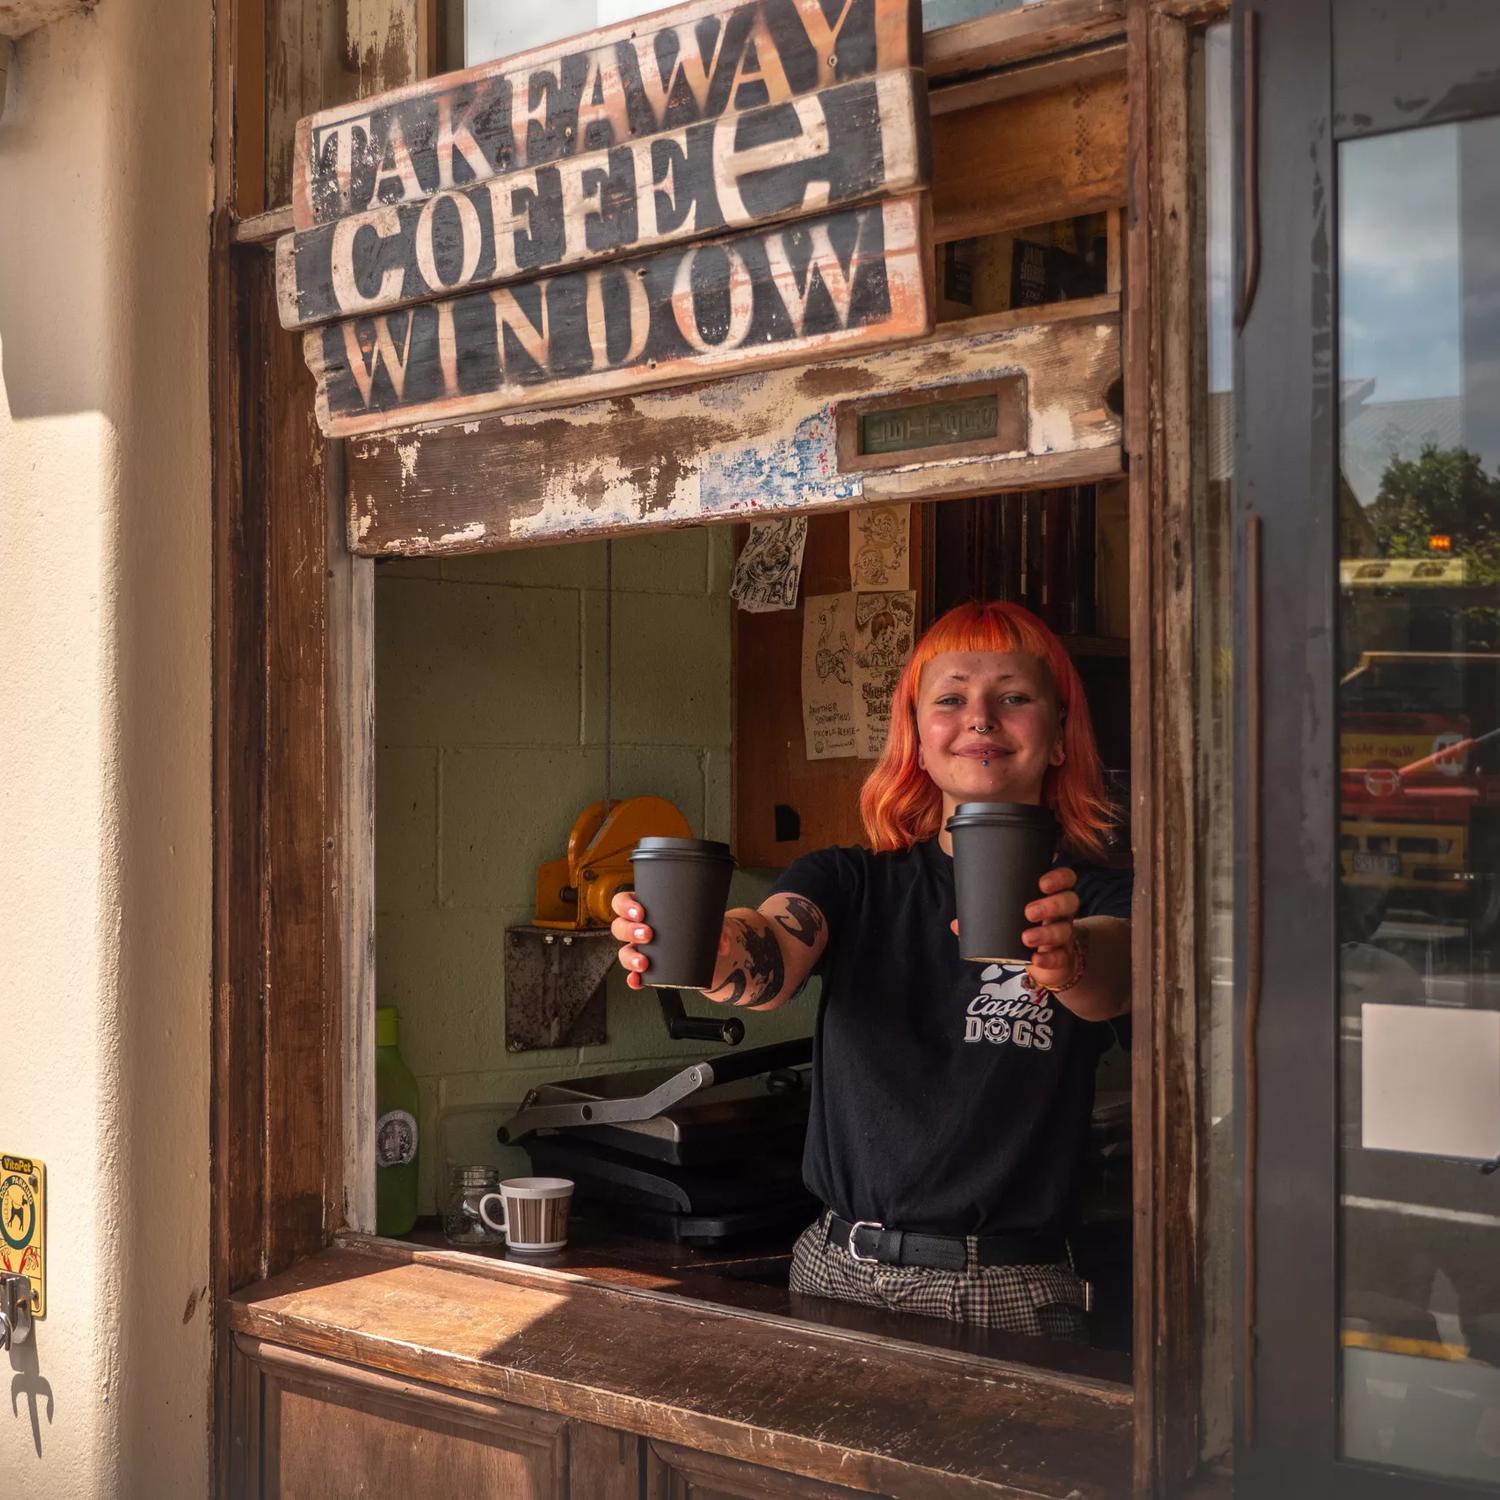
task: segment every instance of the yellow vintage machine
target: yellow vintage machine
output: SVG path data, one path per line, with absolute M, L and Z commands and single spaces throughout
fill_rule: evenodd
M 535 927 L 569 930 L 608 927 L 612 920 L 611 900 L 618 891 L 631 889 L 633 881 L 630 853 L 642 837 L 692 837 L 691 826 L 675 805 L 661 797 L 641 796 L 618 801 L 594 801 L 576 817 L 569 835 L 565 857 L 543 863 L 537 870 Z

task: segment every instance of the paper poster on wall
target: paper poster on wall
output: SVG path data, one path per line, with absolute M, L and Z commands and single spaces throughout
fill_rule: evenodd
M 913 646 L 915 592 L 908 590 L 864 592 L 853 594 L 855 618 L 854 684 L 857 755 L 863 758 L 875 758 L 882 752 L 888 733 L 893 693 L 903 662 Z
M 856 755 L 855 695 L 853 662 L 855 629 L 853 593 L 810 596 L 805 600 L 801 676 L 805 752 L 808 761 Z
M 872 590 L 904 590 L 910 587 L 909 562 L 909 537 L 910 507 L 891 505 L 859 508 L 850 512 L 850 566 L 851 586 L 855 591 Z
M 796 608 L 807 530 L 807 516 L 796 515 L 751 524 L 748 541 L 737 558 L 730 596 L 747 612 L 769 612 Z

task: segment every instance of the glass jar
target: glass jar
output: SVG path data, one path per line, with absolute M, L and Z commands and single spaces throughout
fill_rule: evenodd
M 484 1194 L 499 1190 L 500 1174 L 499 1168 L 480 1166 L 457 1166 L 452 1169 L 449 1188 L 443 1210 L 443 1230 L 445 1238 L 452 1245 L 473 1248 L 489 1247 L 504 1248 L 506 1242 L 503 1233 L 493 1231 L 484 1224 L 479 1215 L 479 1203 Z

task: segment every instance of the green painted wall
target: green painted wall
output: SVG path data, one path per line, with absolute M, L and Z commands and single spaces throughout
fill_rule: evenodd
M 410 560 L 377 565 L 377 985 L 380 1004 L 401 1009 L 403 1054 L 419 1080 L 423 1211 L 432 1211 L 451 1164 L 489 1162 L 524 1171 L 525 1160 L 495 1143 L 495 1128 L 538 1080 L 704 1054 L 704 1043 L 669 1043 L 652 995 L 628 991 L 622 970 L 609 981 L 607 1044 L 509 1055 L 504 1046 L 503 929 L 532 919 L 537 864 L 563 855 L 576 812 L 604 794 L 606 544 L 593 542 L 442 561 Z M 613 543 L 613 795 L 654 793 L 674 800 L 699 834 L 727 840 L 730 828 L 731 602 L 732 541 L 727 526 L 655 533 Z M 814 1007 L 805 998 L 773 1016 L 746 1015 L 750 1044 L 809 1032 Z M 730 900 L 754 905 L 767 878 L 742 872 Z

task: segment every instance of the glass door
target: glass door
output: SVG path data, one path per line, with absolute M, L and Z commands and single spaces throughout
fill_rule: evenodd
M 1241 930 L 1251 981 L 1243 1015 L 1246 1191 L 1239 1445 L 1253 1490 L 1356 1496 L 1500 1493 L 1500 87 L 1500 8 L 1467 0 L 1407 7 L 1340 1 L 1263 7 L 1256 53 L 1241 56 L 1247 93 L 1243 161 L 1258 190 L 1243 195 L 1246 262 L 1261 238 L 1262 286 L 1245 285 L 1241 359 L 1241 703 L 1246 742 Z
M 1500 115 L 1343 142 L 1338 146 L 1339 570 L 1339 970 L 1341 1447 L 1346 1456 L 1419 1471 L 1500 1483 L 1500 1030 Z

